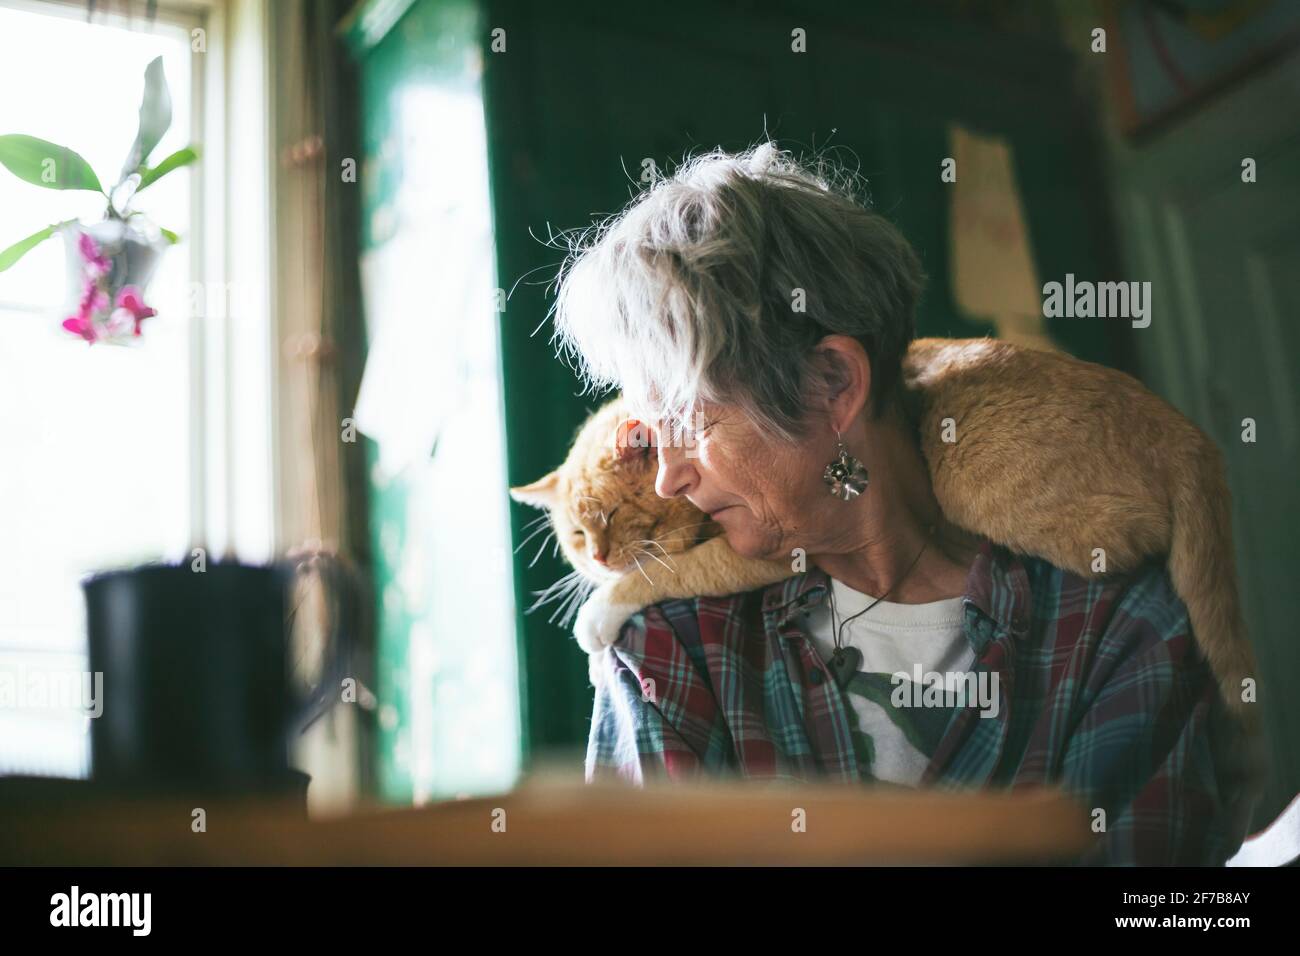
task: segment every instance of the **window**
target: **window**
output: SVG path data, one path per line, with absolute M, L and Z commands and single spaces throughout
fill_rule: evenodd
M 159 315 L 147 321 L 141 340 L 129 347 L 83 343 L 61 328 L 70 294 L 63 243 L 55 236 L 0 276 L 0 403 L 7 423 L 0 462 L 0 683 L 0 772 L 83 777 L 89 771 L 87 720 L 72 707 L 42 707 L 21 686 L 30 674 L 87 670 L 81 578 L 93 571 L 154 560 L 181 560 L 219 524 L 216 548 L 237 538 L 231 517 L 237 492 L 271 499 L 271 455 L 257 444 L 237 463 L 232 435 L 249 448 L 231 393 L 237 391 L 228 344 L 236 325 L 256 353 L 238 374 L 255 376 L 268 357 L 270 336 L 246 333 L 266 329 L 267 311 L 256 300 L 234 321 L 212 309 L 212 288 L 232 288 L 226 244 L 210 223 L 230 225 L 224 187 L 222 122 L 204 112 L 204 89 L 219 88 L 225 21 L 161 5 L 155 21 L 122 15 L 120 5 L 88 22 L 84 5 L 0 0 L 0 133 L 25 132 L 80 152 L 105 182 L 117 174 L 136 131 L 145 65 L 161 55 L 173 106 L 172 124 L 153 155 L 157 159 L 193 141 L 203 144 L 200 165 L 173 173 L 142 194 L 135 206 L 184 240 L 167 251 L 147 295 Z M 90 224 L 103 216 L 103 199 L 94 193 L 40 189 L 0 170 L 0 248 L 48 224 L 76 217 Z M 272 536 L 269 505 L 241 511 L 267 550 Z M 266 422 L 270 373 L 246 394 Z M 193 49 L 197 28 L 203 28 L 204 50 Z M 239 88 L 222 91 L 230 102 L 242 96 Z M 258 177 L 246 186 L 260 202 Z

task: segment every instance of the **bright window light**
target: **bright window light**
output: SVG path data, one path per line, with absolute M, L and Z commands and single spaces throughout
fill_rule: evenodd
M 0 672 L 36 667 L 86 669 L 84 611 L 79 582 L 91 570 L 184 555 L 190 539 L 191 397 L 189 301 L 192 173 L 181 169 L 141 194 L 134 206 L 187 241 L 169 250 L 147 296 L 160 315 L 145 322 L 144 335 L 134 346 L 88 345 L 61 329 L 68 289 L 63 243 L 52 238 L 0 276 L 0 403 L 6 422 L 0 456 Z M 193 139 L 191 110 L 191 53 L 189 32 L 161 22 L 141 31 L 24 9 L 0 7 L 0 133 L 27 133 L 70 148 L 84 156 L 107 187 L 116 181 L 136 130 L 146 64 L 161 55 L 172 98 L 173 123 L 153 156 L 164 157 Z M 0 772 L 83 777 L 88 770 L 86 720 L 71 711 L 19 710 L 0 701 Z M 94 193 L 42 189 L 19 180 L 0 167 L 0 249 L 50 223 L 77 217 L 90 224 L 103 216 L 103 199 Z

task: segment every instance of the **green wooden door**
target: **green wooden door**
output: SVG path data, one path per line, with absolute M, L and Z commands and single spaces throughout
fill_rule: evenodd
M 521 758 L 516 640 L 509 560 L 500 371 L 492 291 L 495 281 L 482 97 L 479 8 L 470 0 L 385 0 L 360 7 L 348 37 L 360 63 L 364 109 L 362 173 L 364 227 L 362 269 L 369 343 L 368 362 L 355 414 L 357 427 L 370 438 L 371 512 L 378 624 L 379 769 L 381 794 L 392 801 L 412 801 L 505 790 L 516 780 Z

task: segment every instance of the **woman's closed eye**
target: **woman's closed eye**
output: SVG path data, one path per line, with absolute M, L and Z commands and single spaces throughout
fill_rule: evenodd
M 699 409 L 692 417 L 692 421 L 696 426 L 697 431 L 704 431 L 722 422 L 726 417 L 727 410 L 718 406 L 706 409 Z

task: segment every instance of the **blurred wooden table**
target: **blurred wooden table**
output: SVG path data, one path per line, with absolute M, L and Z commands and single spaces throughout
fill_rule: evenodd
M 375 809 L 326 820 L 307 820 L 300 809 L 269 804 L 206 805 L 206 832 L 192 832 L 194 806 L 171 802 L 72 801 L 46 806 L 4 807 L 0 823 L 0 865 L 673 865 L 1006 864 L 1064 861 L 1086 849 L 1092 839 L 1085 811 L 1071 799 L 1054 791 L 954 793 L 833 786 L 776 787 L 737 784 L 643 789 L 534 780 L 502 796 L 452 801 L 411 809 Z

